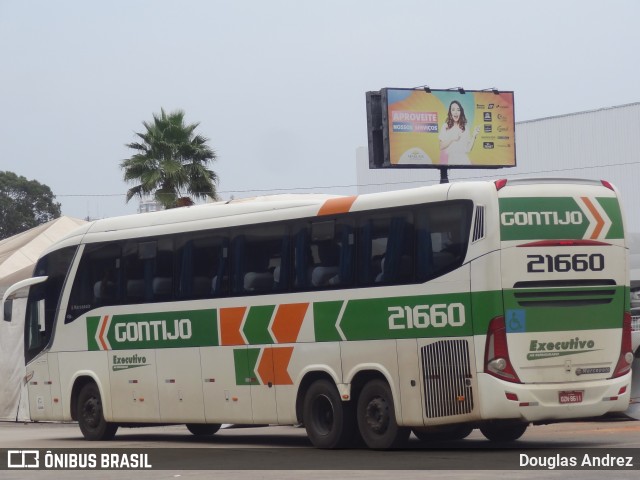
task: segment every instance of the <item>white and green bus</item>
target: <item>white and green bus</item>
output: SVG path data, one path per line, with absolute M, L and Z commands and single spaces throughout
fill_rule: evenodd
M 25 350 L 30 413 L 32 420 L 76 420 L 88 440 L 111 439 L 119 426 L 185 424 L 194 435 L 213 435 L 222 424 L 303 424 L 314 446 L 333 449 L 362 443 L 377 450 L 401 445 L 412 431 L 421 439 L 463 439 L 476 427 L 490 440 L 508 441 L 520 438 L 527 426 L 625 411 L 629 402 L 632 361 L 628 265 L 622 214 L 615 189 L 607 182 L 541 179 L 537 180 L 455 183 L 394 192 L 345 197 L 311 195 L 266 197 L 94 221 L 55 245 L 38 260 L 33 276 L 6 291 L 5 308 L 19 289 L 29 287 L 25 327 Z

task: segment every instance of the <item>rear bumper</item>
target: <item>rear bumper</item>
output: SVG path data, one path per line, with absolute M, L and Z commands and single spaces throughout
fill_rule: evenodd
M 478 373 L 478 386 L 480 402 L 480 414 L 482 419 L 518 419 L 529 422 L 584 418 L 599 416 L 612 412 L 623 412 L 628 408 L 631 390 L 631 373 L 619 378 L 614 379 L 566 384 L 517 384 L 503 381 L 485 373 Z M 559 394 L 561 390 L 584 391 L 582 403 L 564 404 L 559 404 Z M 508 399 L 506 393 L 515 394 L 518 401 Z M 624 393 L 618 393 L 625 387 Z

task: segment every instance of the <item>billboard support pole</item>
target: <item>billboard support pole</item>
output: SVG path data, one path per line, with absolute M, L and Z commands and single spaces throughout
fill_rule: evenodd
M 440 173 L 440 184 L 444 184 L 449 183 L 448 175 L 448 171 L 447 167 L 439 167 Z

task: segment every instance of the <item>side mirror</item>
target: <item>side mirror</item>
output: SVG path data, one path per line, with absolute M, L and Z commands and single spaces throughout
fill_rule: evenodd
M 12 316 L 13 303 L 13 299 L 8 299 L 4 302 L 3 306 L 4 308 L 3 317 L 4 321 L 9 322 L 11 322 Z
M 13 299 L 20 290 L 28 287 L 42 283 L 47 280 L 48 276 L 40 276 L 25 279 L 11 286 L 6 290 L 2 299 L 4 320 L 10 322 L 12 318 Z

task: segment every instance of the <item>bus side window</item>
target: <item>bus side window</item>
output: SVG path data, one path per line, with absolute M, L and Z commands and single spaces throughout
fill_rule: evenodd
M 174 266 L 173 237 L 162 237 L 157 240 L 156 251 L 155 257 L 146 260 L 152 264 L 150 268 L 153 276 L 152 285 L 152 298 L 154 302 L 169 301 L 173 300 L 173 278 Z
M 176 266 L 177 270 L 176 275 L 178 286 L 177 299 L 200 299 L 224 295 L 227 273 L 226 264 L 228 256 L 228 242 L 226 238 L 206 232 L 196 235 L 190 234 L 178 239 L 178 245 L 176 249 L 177 261 Z
M 125 295 L 124 300 L 124 304 L 130 304 L 143 302 L 145 298 L 145 281 L 144 260 L 140 258 L 137 241 L 132 241 L 125 244 L 123 250 L 123 266 Z M 148 256 L 151 252 L 146 252 Z
M 348 219 L 334 220 L 311 223 L 311 232 L 310 247 L 313 260 L 313 267 L 311 275 L 311 288 L 339 287 L 344 288 L 353 285 L 353 278 L 355 250 L 355 233 L 352 220 Z
M 414 258 L 413 247 L 413 223 L 410 215 L 400 215 L 394 214 L 389 223 L 389 235 L 384 256 L 381 262 L 381 273 L 376 279 L 376 283 L 391 284 L 399 284 L 409 282 L 413 280 Z
M 48 345 L 53 331 L 53 327 L 60 303 L 61 296 L 67 275 L 75 254 L 77 247 L 73 246 L 54 251 L 41 258 L 34 269 L 34 276 L 48 276 L 46 281 L 30 289 L 27 304 L 26 318 L 29 335 L 25 353 L 26 362 L 30 361 Z
M 64 323 L 69 323 L 82 314 L 92 309 L 102 306 L 115 305 L 120 303 L 120 275 L 121 249 L 119 244 L 112 243 L 108 244 L 89 244 L 85 246 L 74 280 Z
M 282 251 L 287 250 L 284 239 L 287 235 L 285 225 L 264 225 L 259 228 L 248 228 L 234 238 L 232 246 L 233 254 L 233 294 L 246 294 L 269 293 L 281 286 L 275 282 L 276 276 L 279 284 L 286 278 L 282 276 Z
M 310 244 L 310 229 L 309 224 L 304 224 L 296 227 L 293 239 L 293 247 L 294 251 L 293 258 L 293 266 L 294 276 L 293 285 L 295 290 L 305 290 L 309 288 L 311 280 L 312 273 L 314 266 L 314 262 Z
M 427 216 L 424 212 L 419 212 L 416 218 L 415 238 L 416 242 L 416 281 L 423 282 L 433 277 L 434 268 L 433 251 L 433 244 L 431 231 Z
M 418 246 L 423 251 L 419 250 L 418 271 L 418 281 L 424 281 L 447 273 L 462 265 L 466 254 L 472 211 L 472 202 L 462 201 L 448 201 L 419 207 L 417 224 Z M 428 250 L 432 250 L 430 256 Z

